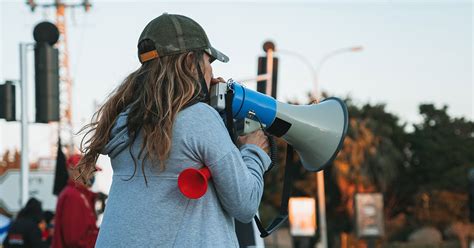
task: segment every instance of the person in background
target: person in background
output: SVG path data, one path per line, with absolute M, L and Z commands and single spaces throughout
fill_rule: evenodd
M 12 216 L 4 210 L 5 209 L 0 208 L 0 247 L 2 246 L 1 243 L 2 244 L 7 235 L 8 231 L 9 228 L 12 221 Z
M 54 232 L 54 213 L 50 211 L 44 211 L 43 213 L 43 217 L 45 226 L 43 230 L 42 231 L 42 237 L 43 241 L 47 243 L 48 247 L 51 246 Z
M 92 185 L 85 185 L 73 180 L 81 174 L 76 167 L 82 156 L 77 154 L 71 156 L 66 163 L 68 170 L 69 178 L 67 186 L 61 192 L 58 198 L 56 209 L 56 213 L 54 221 L 54 232 L 52 246 L 54 248 L 72 247 L 85 248 L 94 247 L 98 233 L 98 228 L 96 224 L 97 218 L 95 211 L 95 202 L 98 195 L 87 188 Z
M 34 198 L 30 198 L 25 207 L 21 209 L 17 216 L 15 220 L 11 225 L 8 232 L 7 236 L 3 243 L 5 248 L 40 248 L 47 247 L 46 243 L 42 241 L 40 226 L 41 221 L 43 220 L 42 215 L 43 215 L 41 202 Z

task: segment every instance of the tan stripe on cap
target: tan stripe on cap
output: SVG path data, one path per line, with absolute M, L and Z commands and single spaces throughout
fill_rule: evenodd
M 173 15 L 169 15 L 170 19 L 171 19 L 174 26 L 176 30 L 176 33 L 179 45 L 181 50 L 183 51 L 186 49 L 185 44 L 183 37 L 183 31 L 181 26 L 179 22 L 175 16 Z
M 154 50 L 141 54 L 140 55 L 140 61 L 143 63 L 152 59 L 157 58 L 159 57 L 158 52 L 155 50 Z

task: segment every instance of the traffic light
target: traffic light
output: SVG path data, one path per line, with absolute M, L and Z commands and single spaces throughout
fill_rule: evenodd
M 4 85 L 0 85 L 0 118 L 2 118 L 6 120 L 7 121 L 15 121 L 16 119 L 16 114 L 15 93 L 15 87 L 12 83 L 11 81 L 6 81 Z
M 57 41 L 59 37 L 59 32 L 57 28 L 54 24 L 47 22 L 42 22 L 35 27 L 33 34 L 36 41 L 35 48 L 35 79 L 36 113 L 36 122 L 41 123 L 47 123 L 51 121 L 59 121 L 60 117 L 60 110 L 59 106 L 60 102 L 59 93 L 59 54 L 58 49 L 54 48 L 53 46 Z

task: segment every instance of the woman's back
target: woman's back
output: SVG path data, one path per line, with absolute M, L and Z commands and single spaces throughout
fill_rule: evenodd
M 180 111 L 173 125 L 172 145 L 169 157 L 165 163 L 166 169 L 160 173 L 158 162 L 153 165 L 147 160 L 144 167 L 147 183 L 142 173 L 142 160 L 138 158 L 143 136 L 139 135 L 133 145 L 131 151 L 138 163 L 134 173 L 134 162 L 129 150 L 130 141 L 127 130 L 127 111 L 120 115 L 112 131 L 110 141 L 103 152 L 111 157 L 114 176 L 106 209 L 96 246 L 105 247 L 238 247 L 234 226 L 234 217 L 245 222 L 250 222 L 257 210 L 263 191 L 263 174 L 270 164 L 269 156 L 255 145 L 245 145 L 237 149 L 230 139 L 224 125 L 217 112 L 205 103 L 198 103 Z M 182 170 L 191 167 L 199 169 L 204 165 L 208 166 L 213 176 L 205 195 L 197 200 L 188 199 L 180 193 L 177 184 L 177 177 Z

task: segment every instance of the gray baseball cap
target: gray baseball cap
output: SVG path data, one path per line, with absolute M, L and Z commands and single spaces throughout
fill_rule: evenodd
M 190 18 L 180 15 L 164 13 L 147 24 L 140 36 L 138 43 L 148 39 L 154 43 L 156 49 L 138 54 L 141 63 L 160 57 L 184 53 L 189 51 L 202 49 L 213 58 L 225 63 L 229 61 L 229 58 L 211 45 L 207 36 L 203 28 L 196 22 Z

